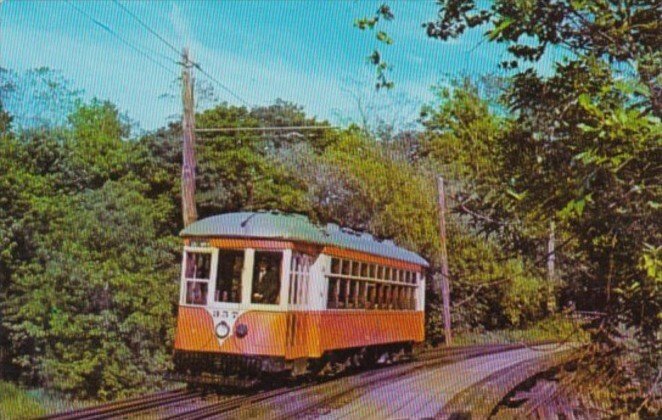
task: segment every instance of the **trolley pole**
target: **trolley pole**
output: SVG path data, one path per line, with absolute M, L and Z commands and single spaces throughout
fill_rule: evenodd
M 190 71 L 192 64 L 189 58 L 189 52 L 188 47 L 183 49 L 182 58 L 182 102 L 183 106 L 182 127 L 182 174 L 181 185 L 183 222 L 185 227 L 196 221 L 198 217 L 197 212 L 195 198 L 196 183 L 195 130 L 194 101 L 193 82 Z
M 440 234 L 441 256 L 441 289 L 443 309 L 444 335 L 446 345 L 452 344 L 451 320 L 450 315 L 450 296 L 449 273 L 447 245 L 446 230 L 446 201 L 444 184 L 444 180 L 442 176 L 438 176 L 437 181 L 438 190 L 439 222 Z

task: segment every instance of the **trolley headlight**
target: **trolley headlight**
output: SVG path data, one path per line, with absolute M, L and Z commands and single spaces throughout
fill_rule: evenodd
M 221 321 L 216 327 L 215 331 L 218 338 L 224 338 L 228 336 L 230 332 L 230 328 L 228 324 L 224 321 Z
M 248 333 L 248 327 L 247 325 L 242 323 L 243 324 L 238 324 L 235 329 L 235 333 L 237 336 L 237 337 L 241 338 L 245 337 Z

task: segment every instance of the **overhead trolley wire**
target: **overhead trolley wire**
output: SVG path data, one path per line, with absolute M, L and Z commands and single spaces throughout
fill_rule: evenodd
M 134 19 L 144 28 L 156 37 L 179 56 L 180 52 L 176 47 L 131 11 L 117 0 L 112 0 L 115 4 L 121 8 Z M 190 65 L 196 68 L 205 76 L 216 84 L 227 93 L 248 107 L 253 107 L 253 105 L 248 102 L 235 92 L 203 69 L 199 63 L 189 60 L 189 63 L 182 63 L 185 65 Z
M 171 43 L 153 29 L 143 21 L 135 14 L 117 0 L 111 0 L 122 9 L 141 25 L 144 28 L 159 39 L 162 42 L 172 50 L 179 56 L 181 52 Z
M 230 127 L 208 128 L 198 128 L 194 130 L 197 132 L 226 132 L 249 131 L 268 131 L 291 130 L 318 130 L 335 129 L 339 127 L 325 125 L 321 125 L 319 126 L 302 126 L 262 127 Z
M 121 36 L 107 25 L 93 17 L 93 16 L 83 10 L 70 0 L 67 0 L 67 3 L 78 12 L 83 15 L 89 19 L 95 24 L 119 40 L 124 44 L 150 61 L 173 75 L 178 75 L 173 70 L 168 68 L 160 62 L 155 59 L 139 47 L 135 45 Z
M 66 0 L 70 5 L 79 12 L 91 20 L 97 25 L 129 47 L 160 67 L 177 76 L 175 72 L 167 68 L 144 51 L 121 36 L 107 25 L 101 22 L 74 4 L 71 0 Z M 333 126 L 290 126 L 286 127 L 227 127 L 202 129 L 194 129 L 198 132 L 223 132 L 246 131 L 267 131 L 290 130 L 321 130 L 338 128 Z M 194 67 L 211 81 L 217 85 L 228 94 L 250 108 L 256 106 L 250 103 L 201 67 L 200 63 L 189 60 L 185 63 L 174 60 L 162 54 L 157 53 L 170 62 L 180 65 L 181 64 Z M 171 50 L 179 57 L 180 53 L 177 47 L 170 42 L 124 5 L 118 0 L 111 0 L 142 27 L 154 36 Z
M 201 67 L 199 63 L 191 62 L 192 65 L 208 78 L 214 82 L 226 92 L 242 103 L 250 108 L 254 106 L 240 96 L 234 92 L 229 88 L 212 76 Z

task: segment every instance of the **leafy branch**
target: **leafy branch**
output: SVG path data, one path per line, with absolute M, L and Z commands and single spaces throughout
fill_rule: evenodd
M 375 49 L 372 54 L 367 57 L 367 62 L 376 68 L 377 82 L 375 86 L 377 90 L 384 88 L 389 89 L 393 88 L 394 84 L 387 76 L 387 72 L 391 70 L 392 66 L 382 58 L 382 56 L 378 49 Z M 355 20 L 354 26 L 361 30 L 374 30 L 379 20 L 390 21 L 394 20 L 394 16 L 388 4 L 382 4 L 377 10 L 373 16 L 360 18 Z M 387 45 L 392 45 L 394 41 L 385 31 L 381 30 L 376 32 L 375 36 L 378 42 Z

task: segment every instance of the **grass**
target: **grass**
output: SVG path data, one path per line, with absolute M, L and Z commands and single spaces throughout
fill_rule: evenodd
M 0 381 L 0 418 L 5 419 L 24 419 L 37 417 L 46 413 L 46 411 L 37 398 L 31 396 L 28 392 L 9 382 Z
M 512 330 L 458 332 L 453 339 L 453 344 L 458 345 L 465 345 L 495 343 L 507 343 L 530 342 L 550 340 L 559 341 L 569 341 L 577 343 L 584 343 L 588 341 L 588 336 L 586 332 L 580 328 L 577 323 L 563 316 L 558 316 L 542 320 L 524 329 Z
M 95 399 L 77 399 L 43 388 L 37 388 L 25 389 L 13 383 L 0 380 L 0 420 L 27 419 L 72 410 L 80 409 L 86 407 L 110 401 L 103 401 Z M 169 383 L 165 386 L 149 392 L 161 390 L 171 390 L 183 387 L 186 384 L 178 383 Z M 116 401 L 125 398 L 120 396 Z

